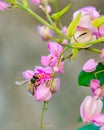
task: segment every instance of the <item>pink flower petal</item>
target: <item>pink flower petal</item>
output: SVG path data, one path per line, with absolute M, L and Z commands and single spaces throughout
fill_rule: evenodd
M 68 31 L 67 26 L 63 26 L 63 29 L 62 27 L 61 32 L 65 35 L 69 34 L 68 33 Z
M 95 117 L 93 121 L 93 122 L 95 125 L 100 126 L 104 125 L 104 114 L 100 114 L 100 115 Z
M 92 30 L 94 33 L 94 28 L 91 23 L 93 19 L 95 19 L 99 17 L 100 15 L 98 11 L 96 11 L 96 8 L 92 6 L 88 6 L 83 8 L 82 8 L 76 11 L 75 12 L 73 15 L 73 20 L 81 11 L 81 18 L 79 23 L 78 26 L 88 29 Z
M 5 11 L 9 6 L 10 5 L 3 1 L 0 1 L 0 9 L 1 11 Z
M 90 82 L 90 87 L 93 95 L 97 95 L 95 93 L 96 90 L 100 88 L 100 81 L 96 79 L 92 79 Z
M 37 5 L 38 6 L 41 2 L 41 0 L 31 0 L 33 4 Z
M 58 66 L 54 66 L 54 71 L 60 73 L 64 73 L 64 69 L 63 71 L 64 66 L 64 62 L 61 62 L 59 66 L 57 67 Z M 57 65 L 57 64 L 56 63 L 56 65 Z
M 101 54 L 100 55 L 100 59 L 103 60 L 104 60 L 104 49 L 103 47 Z
M 50 88 L 46 86 L 45 82 L 44 84 L 42 84 L 39 86 L 38 87 L 36 91 L 35 92 L 35 99 L 38 101 L 45 101 L 49 100 L 52 96 L 52 93 L 50 92 Z
M 47 5 L 46 7 L 46 11 L 49 13 L 51 13 L 52 10 L 50 5 Z
M 27 80 L 29 80 L 33 77 L 34 73 L 34 71 L 28 70 L 27 70 L 22 73 L 23 77 Z
M 76 13 L 73 14 L 73 18 L 75 18 L 81 11 L 82 15 L 82 16 L 88 14 L 89 14 L 93 17 L 91 18 L 98 18 L 100 15 L 98 11 L 96 11 L 96 8 L 92 6 L 89 6 L 82 8 L 74 12 Z
M 48 51 L 49 49 L 50 53 L 57 57 L 58 57 L 60 53 L 61 53 L 63 49 L 62 50 L 62 46 L 55 42 L 49 42 L 48 47 Z
M 101 27 L 100 25 L 99 32 L 100 36 L 103 37 L 104 37 L 104 25 L 102 25 Z
M 83 70 L 86 72 L 91 72 L 95 70 L 96 70 L 96 68 L 98 64 L 99 63 L 94 61 L 96 60 L 92 59 L 89 59 L 84 65 L 82 69 Z
M 48 66 L 49 67 L 44 68 L 44 71 L 48 74 L 52 74 L 53 72 L 52 68 Z
M 42 56 L 41 59 L 41 64 L 45 66 L 48 66 L 50 62 L 50 59 L 46 56 Z

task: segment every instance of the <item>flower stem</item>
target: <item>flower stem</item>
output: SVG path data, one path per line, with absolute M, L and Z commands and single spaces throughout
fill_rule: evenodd
M 41 116 L 40 129 L 41 130 L 42 130 L 43 126 L 44 113 L 46 109 L 46 106 L 47 102 L 45 100 L 42 108 Z
M 63 33 L 56 27 L 51 25 L 47 22 L 41 17 L 34 12 L 30 9 L 17 2 L 17 4 L 16 2 L 17 7 L 22 9 L 30 14 L 43 24 L 50 28 L 51 29 L 55 32 L 62 37 L 63 37 L 69 40 L 70 42 L 70 37 L 68 36 L 63 35 Z M 68 46 L 73 47 L 71 45 Z
M 102 37 L 98 39 L 90 42 L 86 43 L 86 45 L 93 45 L 99 43 L 104 43 L 104 37 Z
M 101 50 L 89 47 L 90 48 L 86 49 L 92 52 L 94 52 L 100 54 L 101 52 Z
M 45 6 L 45 11 L 44 11 L 48 20 L 50 23 L 50 24 L 54 26 L 55 25 L 49 14 L 46 9 L 47 3 L 45 2 L 43 2 L 44 8 Z
M 67 59 L 72 58 L 70 57 L 74 54 L 72 53 L 70 53 L 70 54 L 62 58 L 62 61 L 65 61 Z
M 70 48 L 66 46 L 60 55 L 60 57 Z

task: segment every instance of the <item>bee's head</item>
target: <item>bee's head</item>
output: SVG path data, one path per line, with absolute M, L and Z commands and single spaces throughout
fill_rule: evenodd
M 39 78 L 37 76 L 33 76 L 31 80 L 32 83 L 35 83 Z

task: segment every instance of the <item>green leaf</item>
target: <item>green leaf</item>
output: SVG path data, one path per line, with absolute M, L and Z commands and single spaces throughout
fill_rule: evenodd
M 78 119 L 78 122 L 81 123 L 82 121 L 81 115 Z
M 92 24 L 95 28 L 99 28 L 100 26 L 104 24 L 104 16 L 102 16 L 102 17 L 94 19 L 91 23 L 92 23 Z
M 60 11 L 56 13 L 55 13 L 51 16 L 52 18 L 57 20 L 58 19 L 66 13 L 69 9 L 71 5 L 70 3 L 69 5 L 68 5 L 63 9 Z
M 96 126 L 93 124 L 89 124 L 87 125 L 86 125 L 80 128 L 77 129 L 79 130 L 99 130 L 100 127 Z
M 79 13 L 76 17 L 76 18 L 72 20 L 72 21 L 68 27 L 68 34 L 71 36 L 73 36 L 75 32 L 76 28 L 80 21 L 81 15 L 81 13 Z
M 15 0 L 8 0 L 8 2 L 12 4 L 16 4 L 17 1 Z
M 23 5 L 26 7 L 28 7 L 28 4 L 26 0 L 22 0 Z
M 73 56 L 73 60 L 75 60 L 78 54 L 78 48 L 73 48 L 72 50 Z
M 91 78 L 92 79 L 96 79 L 100 80 L 100 84 L 103 85 L 104 85 L 104 65 L 101 63 L 99 63 L 95 71 L 91 72 L 86 72 L 82 70 L 81 70 L 79 75 L 78 78 L 78 82 L 79 86 L 89 86 Z

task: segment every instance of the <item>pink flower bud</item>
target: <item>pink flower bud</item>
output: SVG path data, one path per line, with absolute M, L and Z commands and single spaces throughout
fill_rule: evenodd
M 35 96 L 34 94 L 36 101 L 48 101 L 52 96 L 52 94 L 49 87 L 46 86 L 46 83 L 42 83 L 44 84 L 39 85 L 35 91 Z
M 91 72 L 95 70 L 96 70 L 96 68 L 98 64 L 99 63 L 94 61 L 96 60 L 92 59 L 89 59 L 84 65 L 82 68 L 82 70 L 84 70 L 86 72 Z
M 101 27 L 100 25 L 99 32 L 100 36 L 103 37 L 104 37 L 104 25 L 102 25 Z
M 57 78 L 55 79 L 54 80 L 52 86 L 51 92 L 54 93 L 58 92 L 60 87 L 60 80 L 61 79 Z
M 90 87 L 93 94 L 94 95 L 98 94 L 94 92 L 96 91 L 96 90 L 100 88 L 100 81 L 96 79 L 92 79 L 90 82 Z
M 43 40 L 47 41 L 48 40 L 52 37 L 53 33 L 53 32 L 54 31 L 50 30 L 51 29 L 46 26 L 38 26 L 38 31 L 40 35 L 40 36 L 42 39 Z
M 65 38 L 62 42 L 63 45 L 67 45 L 68 44 L 68 40 L 66 39 Z
M 31 0 L 33 4 L 38 5 L 36 6 L 40 5 L 41 1 L 42 0 Z
M 69 34 L 68 33 L 68 31 L 67 26 L 63 26 L 61 32 L 65 35 Z
M 49 13 L 51 13 L 52 10 L 50 5 L 47 5 L 46 7 L 46 11 Z
M 101 112 L 102 108 L 102 104 L 103 105 L 101 100 L 98 100 L 93 97 L 89 96 L 87 96 L 83 101 L 80 107 L 80 114 L 82 118 L 83 122 L 92 122 L 94 118 L 98 116 Z
M 10 5 L 3 1 L 0 1 L 0 10 L 3 11 L 7 10 L 7 9 L 9 6 Z

